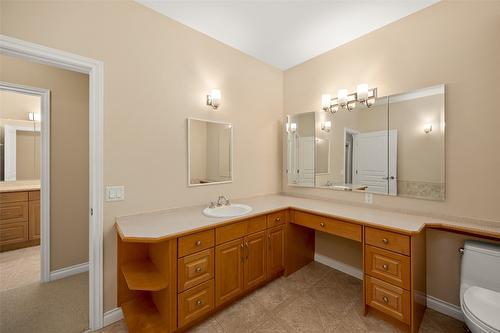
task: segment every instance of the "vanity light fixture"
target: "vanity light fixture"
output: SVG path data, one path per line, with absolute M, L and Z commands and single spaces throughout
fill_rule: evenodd
M 28 115 L 29 120 L 32 121 L 41 121 L 41 113 L 39 112 L 29 112 Z
M 329 111 L 332 113 L 336 113 L 340 109 L 346 109 L 351 112 L 356 106 L 356 102 L 363 104 L 369 108 L 374 105 L 375 101 L 377 97 L 377 88 L 369 89 L 368 84 L 359 84 L 355 93 L 348 94 L 347 89 L 342 89 L 338 90 L 336 98 L 331 98 L 331 95 L 327 94 L 323 94 L 321 103 L 323 111 Z
M 206 104 L 216 110 L 220 104 L 221 96 L 221 91 L 218 89 L 212 89 L 210 94 L 207 95 L 207 97 Z
M 295 133 L 297 130 L 297 124 L 295 123 L 290 123 L 290 131 L 291 133 Z
M 432 132 L 432 124 L 425 124 L 424 127 L 424 131 L 426 134 L 430 134 L 428 133 Z
M 331 121 L 325 121 L 327 122 L 322 122 L 321 125 L 321 130 L 322 130 L 328 133 L 329 132 L 330 132 L 332 124 Z
M 291 118 L 290 115 L 287 115 L 286 122 L 286 133 L 295 133 L 297 129 L 297 124 L 291 122 Z

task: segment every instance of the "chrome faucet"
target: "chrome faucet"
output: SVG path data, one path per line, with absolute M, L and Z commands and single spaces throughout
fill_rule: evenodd
M 218 200 L 217 201 L 217 207 L 222 207 L 220 206 L 226 205 L 226 206 L 230 205 L 230 203 L 229 199 L 225 196 L 219 196 Z

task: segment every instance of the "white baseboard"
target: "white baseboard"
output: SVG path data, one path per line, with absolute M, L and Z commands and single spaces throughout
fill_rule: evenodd
M 104 313 L 103 323 L 104 327 L 105 327 L 114 323 L 122 319 L 123 319 L 123 313 L 121 309 L 121 307 L 117 307 L 117 308 L 110 310 Z
M 314 258 L 314 260 L 318 262 L 323 264 L 340 271 L 357 278 L 361 280 L 363 279 L 363 273 L 361 269 L 356 267 L 351 266 L 331 258 L 317 253 L 315 253 Z
M 85 272 L 89 270 L 89 264 L 90 263 L 86 262 L 85 263 L 79 264 L 72 266 L 67 267 L 53 271 L 50 272 L 50 281 L 56 280 L 67 277 L 77 274 Z
M 464 319 L 462 311 L 460 307 L 442 300 L 441 300 L 429 295 L 427 295 L 427 307 L 436 311 L 444 314 L 461 321 L 464 321 Z

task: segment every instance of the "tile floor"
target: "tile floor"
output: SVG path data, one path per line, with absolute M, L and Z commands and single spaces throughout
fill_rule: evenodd
M 0 255 L 0 292 L 28 285 L 40 281 L 40 245 L 11 251 L 1 252 Z
M 362 281 L 321 264 L 314 262 L 286 278 L 282 277 L 270 283 L 228 307 L 189 331 L 193 333 L 247 333 L 251 332 L 272 333 L 359 332 L 387 332 L 391 333 L 401 332 L 400 328 L 386 322 L 371 313 L 366 316 L 362 316 Z M 426 313 L 419 332 L 424 333 L 464 333 L 463 324 L 459 321 L 429 309 Z M 100 333 L 126 333 L 127 329 L 123 320 L 102 329 Z

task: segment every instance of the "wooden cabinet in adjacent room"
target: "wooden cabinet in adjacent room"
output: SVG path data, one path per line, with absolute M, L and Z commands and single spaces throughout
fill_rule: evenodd
M 31 246 L 38 245 L 40 241 L 40 192 L 37 190 L 34 191 L 6 192 L 0 193 L 0 252 Z

